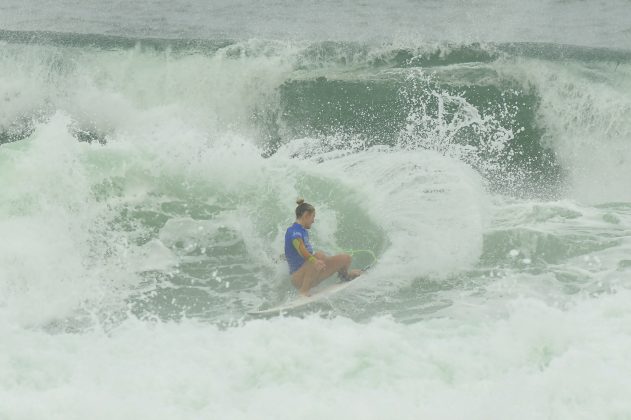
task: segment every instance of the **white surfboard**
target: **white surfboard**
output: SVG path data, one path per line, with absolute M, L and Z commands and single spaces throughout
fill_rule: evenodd
M 258 311 L 251 311 L 247 314 L 254 315 L 265 315 L 276 314 L 284 312 L 303 306 L 319 301 L 323 300 L 341 291 L 350 286 L 354 282 L 350 281 L 338 283 L 323 288 L 319 290 L 312 290 L 312 291 L 310 296 L 301 296 L 293 300 L 271 308 Z

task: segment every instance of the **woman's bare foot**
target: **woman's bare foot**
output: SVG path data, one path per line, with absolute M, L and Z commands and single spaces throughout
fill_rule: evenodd
M 365 271 L 358 269 L 352 269 L 354 270 L 350 270 L 346 273 L 344 275 L 340 273 L 339 276 L 342 281 L 350 281 L 360 276 Z

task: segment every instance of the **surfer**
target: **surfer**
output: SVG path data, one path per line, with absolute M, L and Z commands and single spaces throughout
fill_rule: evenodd
M 302 295 L 308 296 L 310 289 L 337 272 L 342 280 L 349 281 L 361 275 L 362 270 L 349 270 L 352 259 L 350 255 L 344 253 L 332 256 L 328 256 L 321 252 L 314 252 L 309 240 L 308 232 L 315 220 L 315 208 L 310 204 L 306 203 L 303 199 L 299 199 L 295 210 L 296 220 L 294 224 L 287 229 L 285 236 L 285 255 L 293 283 Z

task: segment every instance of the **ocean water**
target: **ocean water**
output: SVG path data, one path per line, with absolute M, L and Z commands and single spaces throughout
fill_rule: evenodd
M 0 419 L 349 419 L 631 419 L 631 6 L 630 2 L 534 1 L 257 2 L 75 1 L 45 2 L 4 0 L 0 10 Z M 342 294 L 281 316 L 255 317 L 246 314 L 296 298 L 281 255 L 285 228 L 291 224 L 296 197 L 304 197 L 318 209 L 311 235 L 315 248 L 331 253 L 352 252 L 355 267 L 373 267 Z

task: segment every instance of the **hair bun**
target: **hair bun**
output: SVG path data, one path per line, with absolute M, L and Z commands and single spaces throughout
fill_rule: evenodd
M 297 199 L 296 203 L 299 205 L 303 204 L 304 203 L 304 199 L 302 198 L 298 198 L 300 199 Z

